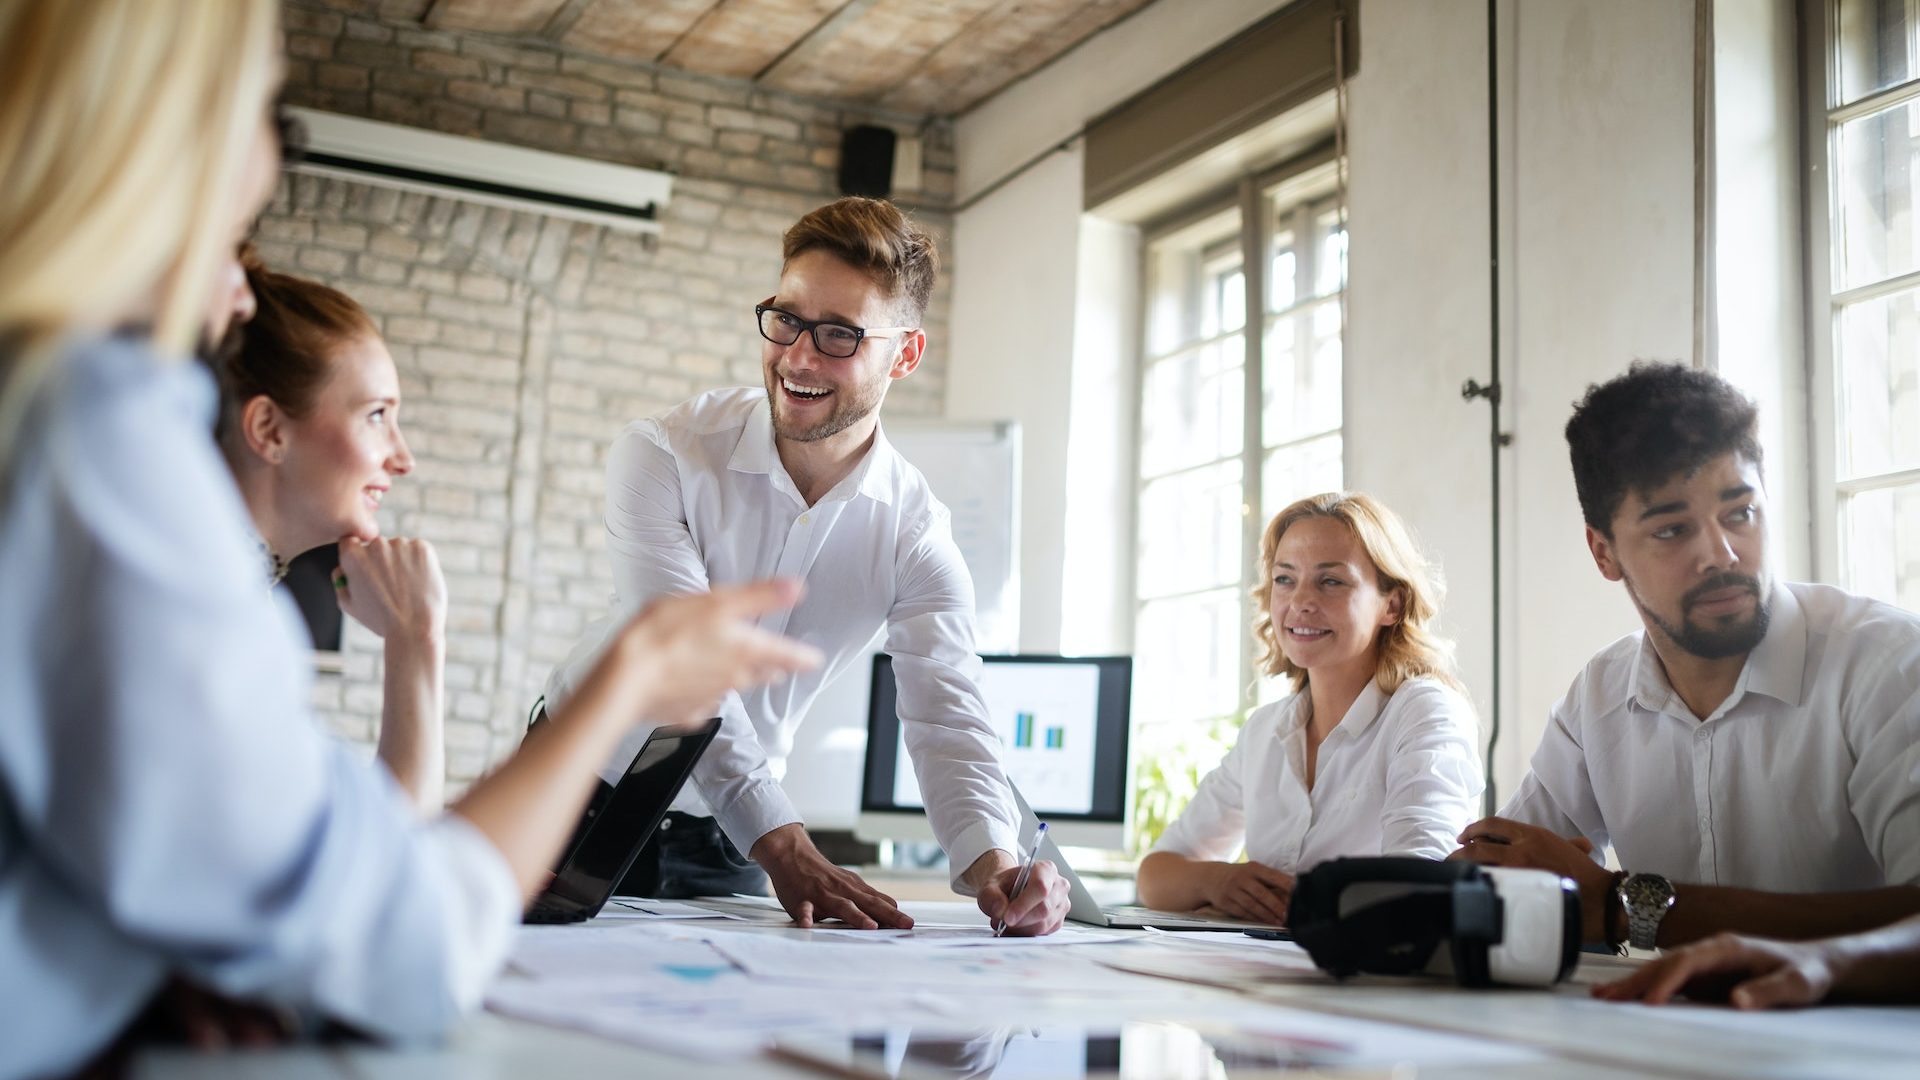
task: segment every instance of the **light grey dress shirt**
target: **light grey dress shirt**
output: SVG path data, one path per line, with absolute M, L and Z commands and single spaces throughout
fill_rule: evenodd
M 243 506 L 209 436 L 214 387 L 198 365 L 162 362 L 135 344 L 96 341 L 71 347 L 35 397 L 0 481 L 0 877 L 0 1077 L 71 1071 L 98 1053 L 175 971 L 220 991 L 332 1016 L 383 1037 L 432 1036 L 478 999 L 509 945 L 519 899 L 504 860 L 473 827 L 453 815 L 418 823 L 388 771 L 318 731 L 306 709 L 309 661 L 292 606 L 262 590 Z
M 1780 582 L 1772 588 L 1770 628 L 1748 658 L 1733 692 L 1709 717 L 1695 717 L 1673 689 L 1644 631 L 1621 639 L 1590 661 L 1554 710 L 1523 784 L 1501 815 L 1590 840 L 1598 858 L 1610 844 L 1627 871 L 1657 873 L 1674 881 L 1790 893 L 1837 891 L 1920 884 L 1920 616 L 1827 586 Z

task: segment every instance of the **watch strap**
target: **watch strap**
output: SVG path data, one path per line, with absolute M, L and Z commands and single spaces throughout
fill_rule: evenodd
M 1674 903 L 1675 893 L 1673 886 L 1666 878 L 1655 874 L 1635 874 L 1627 877 L 1617 890 L 1628 917 L 1628 943 L 1635 949 L 1651 950 L 1657 947 L 1658 932 L 1663 919 Z

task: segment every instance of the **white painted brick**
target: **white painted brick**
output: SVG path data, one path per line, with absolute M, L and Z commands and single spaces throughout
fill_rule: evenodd
M 452 375 L 479 380 L 515 385 L 520 381 L 521 367 L 519 359 L 488 355 L 472 349 L 457 349 L 422 346 L 416 350 L 416 365 L 423 371 L 431 375 Z

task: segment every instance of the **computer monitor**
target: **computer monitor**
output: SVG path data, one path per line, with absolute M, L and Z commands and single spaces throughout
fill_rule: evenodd
M 999 743 L 999 756 L 1010 778 L 1061 844 L 1119 850 L 1126 846 L 1126 793 L 1132 657 L 1005 656 L 985 656 L 980 688 Z M 873 662 L 861 807 L 855 834 L 866 840 L 933 839 L 896 710 L 896 688 L 891 658 L 880 653 Z

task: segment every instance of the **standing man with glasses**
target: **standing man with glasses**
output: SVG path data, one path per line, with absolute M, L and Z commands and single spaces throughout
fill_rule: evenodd
M 950 534 L 949 517 L 920 473 L 895 452 L 880 429 L 878 413 L 891 382 L 911 376 L 927 348 L 921 324 L 938 270 L 933 240 L 889 202 L 851 196 L 814 210 L 787 231 L 778 291 L 754 308 L 761 337 L 764 387 L 716 390 L 626 428 L 609 452 L 607 524 L 617 618 L 662 595 L 771 576 L 803 578 L 808 590 L 798 605 L 762 624 L 822 650 L 827 661 L 811 674 L 723 701 L 721 733 L 694 773 L 694 783 L 619 892 L 683 897 L 772 890 L 798 924 L 836 918 L 857 927 L 908 927 L 912 921 L 886 896 L 820 855 L 777 781 L 796 727 L 823 686 L 856 660 L 882 625 L 899 683 L 898 709 L 935 834 L 952 863 L 955 889 L 976 895 L 982 911 L 1018 934 L 1047 934 L 1061 926 L 1068 904 L 1067 885 L 1049 863 L 1038 863 L 1020 896 L 1008 899 L 1018 868 L 1018 817 L 978 684 L 972 581 Z M 548 700 L 561 701 L 598 651 L 599 633 L 591 631 L 549 681 Z

